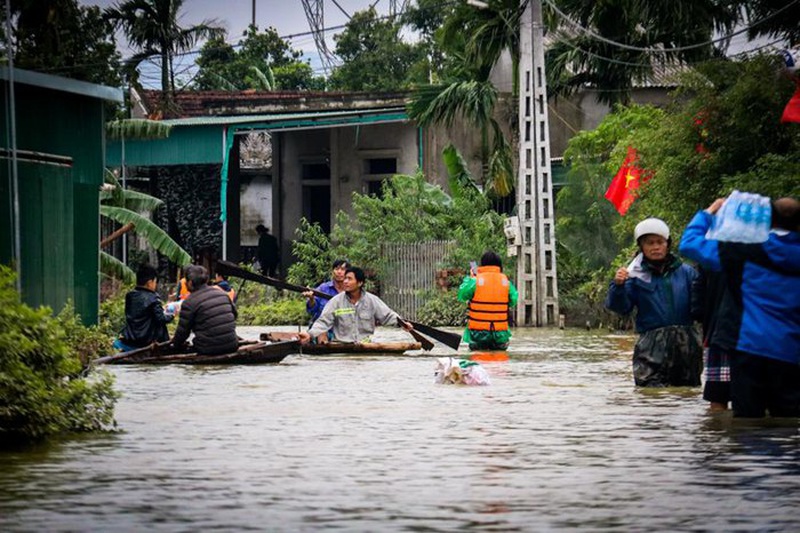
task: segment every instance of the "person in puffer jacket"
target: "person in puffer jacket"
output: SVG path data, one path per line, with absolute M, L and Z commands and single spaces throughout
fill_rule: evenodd
M 203 266 L 191 265 L 186 270 L 186 276 L 191 295 L 181 304 L 180 319 L 172 341 L 173 346 L 180 347 L 185 343 L 191 332 L 194 332 L 193 348 L 197 353 L 210 355 L 232 353 L 238 350 L 238 337 L 236 333 L 236 321 L 237 313 L 236 306 L 222 289 L 208 285 L 209 273 Z
M 697 271 L 670 253 L 670 232 L 666 222 L 656 218 L 648 218 L 637 224 L 634 234 L 640 252 L 628 266 L 619 268 L 610 284 L 605 302 L 605 308 L 621 315 L 628 315 L 636 308 L 635 330 L 640 334 L 634 349 L 633 360 L 633 374 L 636 385 L 652 387 L 681 386 L 700 386 L 703 362 L 699 332 L 693 326 L 694 317 L 699 315 L 696 287 Z
M 772 202 L 771 231 L 766 242 L 760 243 L 725 242 L 707 239 L 706 234 L 724 200 L 719 198 L 703 211 L 697 213 L 683 234 L 680 249 L 684 255 L 697 261 L 706 269 L 724 274 L 726 289 L 717 311 L 718 317 L 709 344 L 728 351 L 730 358 L 730 389 L 734 417 L 764 417 L 767 411 L 774 417 L 800 417 L 800 201 L 793 198 L 782 198 Z

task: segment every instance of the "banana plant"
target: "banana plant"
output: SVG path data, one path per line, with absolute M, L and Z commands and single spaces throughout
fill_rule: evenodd
M 104 174 L 104 184 L 100 192 L 100 214 L 118 223 L 122 226 L 101 242 L 100 263 L 101 272 L 109 276 L 123 279 L 127 282 L 135 281 L 135 276 L 131 269 L 102 249 L 124 234 L 133 231 L 146 240 L 153 248 L 181 267 L 191 264 L 191 256 L 177 244 L 170 236 L 148 217 L 139 213 L 151 213 L 163 205 L 163 201 L 147 194 L 123 188 L 116 177 L 108 168 Z M 142 140 L 164 138 L 169 135 L 171 127 L 157 121 L 128 119 L 107 123 L 106 132 L 109 138 Z

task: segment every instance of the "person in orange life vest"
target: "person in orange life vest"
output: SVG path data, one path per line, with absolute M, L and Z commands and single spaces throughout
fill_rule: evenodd
M 177 284 L 176 289 L 174 295 L 175 301 L 181 302 L 185 300 L 189 296 L 190 292 L 187 281 L 186 277 L 182 277 Z
M 464 333 L 463 340 L 468 343 L 471 350 L 506 350 L 511 337 L 508 319 L 508 310 L 517 304 L 518 292 L 514 285 L 502 271 L 501 257 L 492 251 L 486 251 L 481 258 L 480 265 L 477 270 L 464 278 L 458 292 L 458 300 L 468 303 L 468 326 Z
M 219 273 L 215 273 L 213 285 L 223 290 L 229 297 L 233 303 L 236 303 L 238 295 L 235 290 L 226 279 L 224 276 Z

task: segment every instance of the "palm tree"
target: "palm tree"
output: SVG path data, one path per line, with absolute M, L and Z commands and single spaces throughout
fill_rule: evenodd
M 212 20 L 207 20 L 198 25 L 183 29 L 178 24 L 179 13 L 185 0 L 127 0 L 108 10 L 108 17 L 122 28 L 130 44 L 139 50 L 128 62 L 128 68 L 134 70 L 142 61 L 154 57 L 160 57 L 161 64 L 162 112 L 169 113 L 173 111 L 174 80 L 173 61 L 175 55 L 191 49 L 200 40 L 224 35 L 225 31 Z
M 514 74 L 514 90 L 516 94 L 519 57 L 519 23 L 526 4 L 517 0 L 488 0 L 486 9 L 476 9 L 467 5 L 458 5 L 447 19 L 442 30 L 441 38 L 443 47 L 448 48 L 451 68 L 451 82 L 424 86 L 416 89 L 408 108 L 409 116 L 423 126 L 442 124 L 449 127 L 458 116 L 464 117 L 481 131 L 482 157 L 485 168 L 484 185 L 487 192 L 499 197 L 507 196 L 513 190 L 515 177 L 511 147 L 498 122 L 493 117 L 498 95 L 496 89 L 489 80 L 491 69 L 506 49 L 511 55 Z
M 653 72 L 655 67 L 672 67 L 703 61 L 721 53 L 725 40 L 714 43 L 714 32 L 730 32 L 744 14 L 740 9 L 742 2 L 720 2 L 716 0 L 610 0 L 602 2 L 591 0 L 544 0 L 551 42 L 546 52 L 546 69 L 548 80 L 548 92 L 553 95 L 567 95 L 588 84 L 598 89 L 598 100 L 609 104 L 628 103 L 634 80 L 646 80 Z

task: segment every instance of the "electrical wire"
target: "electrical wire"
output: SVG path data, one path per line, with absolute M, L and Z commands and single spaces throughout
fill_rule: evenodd
M 557 7 L 552 0 L 544 0 L 561 18 L 585 34 L 604 43 L 628 50 L 651 53 L 671 53 L 699 48 L 727 40 L 734 36 L 744 33 L 756 26 L 778 15 L 795 4 L 800 0 L 793 0 L 788 4 L 767 16 L 754 22 L 740 30 L 730 33 L 719 38 L 700 43 L 680 47 L 664 48 L 638 47 L 606 38 L 581 25 L 580 23 L 574 21 Z

